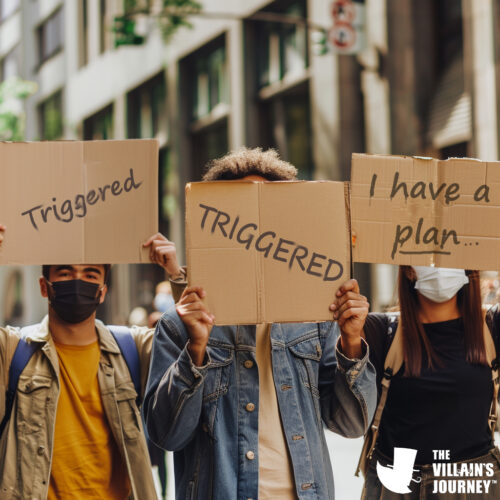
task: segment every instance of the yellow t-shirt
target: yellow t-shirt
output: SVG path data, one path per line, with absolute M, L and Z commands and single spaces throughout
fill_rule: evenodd
M 259 500 L 296 500 L 295 484 L 291 459 L 289 454 L 280 416 L 278 402 L 274 382 L 272 367 L 270 324 L 258 324 L 256 332 L 256 357 L 259 375 L 259 418 L 258 422 L 259 428 L 258 438 L 259 468 Z
M 128 497 L 130 490 L 130 484 L 126 468 L 111 431 L 103 408 L 97 374 L 100 356 L 100 348 L 97 341 L 87 346 L 79 346 L 56 344 L 60 370 L 60 392 L 57 409 L 55 428 L 52 464 L 48 499 L 81 500 L 113 499 L 122 500 Z

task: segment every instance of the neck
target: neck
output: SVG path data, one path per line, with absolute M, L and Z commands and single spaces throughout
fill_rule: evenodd
M 461 314 L 458 308 L 457 299 L 456 295 L 449 300 L 441 303 L 437 303 L 430 300 L 418 293 L 419 306 L 419 318 L 422 323 L 430 323 L 447 321 L 459 318 Z
M 49 305 L 49 331 L 54 341 L 61 344 L 82 346 L 91 344 L 98 339 L 95 325 L 95 313 L 85 320 L 77 324 L 64 322 Z

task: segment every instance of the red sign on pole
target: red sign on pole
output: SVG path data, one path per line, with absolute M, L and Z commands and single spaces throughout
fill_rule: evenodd
M 331 13 L 333 24 L 328 34 L 328 38 L 331 45 L 336 52 L 343 54 L 354 54 L 359 52 L 364 49 L 365 11 L 364 0 L 334 0 L 331 5 Z

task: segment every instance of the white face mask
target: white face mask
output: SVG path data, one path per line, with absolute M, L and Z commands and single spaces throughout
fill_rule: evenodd
M 441 303 L 451 299 L 466 284 L 470 282 L 463 269 L 439 268 L 419 266 L 413 266 L 417 276 L 415 287 L 423 296 L 434 302 Z

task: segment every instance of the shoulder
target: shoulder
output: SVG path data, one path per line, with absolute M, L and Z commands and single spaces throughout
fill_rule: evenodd
M 22 335 L 21 328 L 8 326 L 0 328 L 0 352 L 8 358 L 14 351 Z
M 0 327 L 0 338 L 2 339 L 15 338 L 19 339 L 21 336 L 21 328 L 17 327 L 5 326 L 7 327 Z
M 369 339 L 376 342 L 383 341 L 389 336 L 395 333 L 395 329 L 399 320 L 399 312 L 395 312 L 393 313 L 369 313 L 366 319 L 364 329 L 365 335 L 367 336 L 367 340 Z
M 486 314 L 486 318 L 488 322 L 495 326 L 499 324 L 500 320 L 500 304 L 496 303 L 498 304 L 493 305 L 487 309 Z
M 382 372 L 386 355 L 396 330 L 399 319 L 399 313 L 394 313 L 369 313 L 366 319 L 364 327 L 364 332 L 366 340 L 370 348 L 370 359 L 374 365 L 378 373 Z
M 21 329 L 19 328 L 9 326 L 0 328 L 0 385 L 7 386 L 8 372 L 12 358 L 21 337 Z
M 500 304 L 496 304 L 488 308 L 486 312 L 486 322 L 488 326 L 497 345 L 499 345 L 500 341 Z
M 130 327 L 131 336 L 132 335 L 135 341 L 145 341 L 151 338 L 154 334 L 154 328 L 150 328 L 145 326 L 136 326 L 134 325 Z

